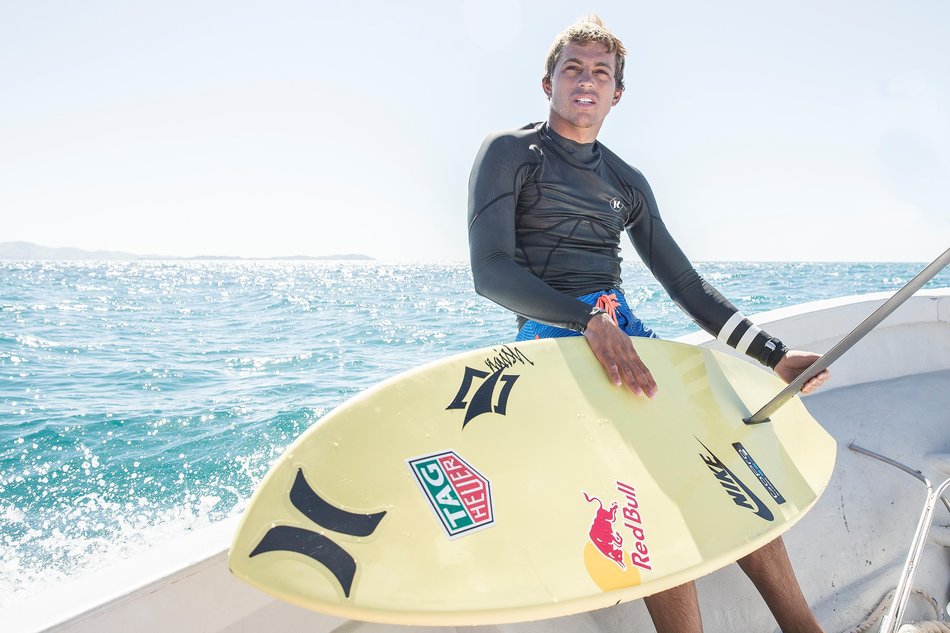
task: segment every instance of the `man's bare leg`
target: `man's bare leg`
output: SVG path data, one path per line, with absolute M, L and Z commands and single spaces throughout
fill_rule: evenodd
M 697 593 L 694 582 L 689 582 L 643 599 L 652 619 L 657 633 L 702 633 L 702 625 Z
M 796 578 L 784 544 L 781 538 L 777 538 L 760 549 L 737 561 L 740 567 L 750 579 L 763 598 L 784 633 L 825 633 L 807 604 Z

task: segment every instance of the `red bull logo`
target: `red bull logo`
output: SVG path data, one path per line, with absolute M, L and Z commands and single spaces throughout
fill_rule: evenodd
M 624 553 L 621 547 L 623 543 L 623 537 L 613 530 L 613 525 L 616 520 L 618 506 L 617 502 L 612 503 L 609 510 L 604 509 L 603 504 L 599 498 L 591 496 L 584 492 L 585 499 L 589 502 L 597 502 L 599 506 L 590 528 L 589 535 L 591 541 L 603 555 L 617 563 L 621 569 L 627 569 L 624 560 Z
M 641 584 L 641 570 L 652 571 L 652 564 L 639 500 L 635 488 L 617 480 L 616 491 L 623 497 L 622 506 L 615 500 L 606 507 L 600 498 L 582 491 L 587 504 L 598 504 L 588 532 L 589 538 L 584 550 L 584 562 L 589 574 L 598 586 L 605 591 Z

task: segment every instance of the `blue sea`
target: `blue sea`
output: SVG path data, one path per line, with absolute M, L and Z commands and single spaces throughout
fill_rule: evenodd
M 513 340 L 515 319 L 501 308 L 474 294 L 467 264 L 387 264 L 374 262 L 142 261 L 136 262 L 0 262 L 0 608 L 31 593 L 239 512 L 268 467 L 300 433 L 342 402 L 377 382 L 423 363 L 459 352 Z M 698 270 L 747 314 L 835 296 L 895 290 L 923 268 L 923 264 L 839 263 L 699 263 Z M 696 329 L 640 264 L 623 268 L 628 300 L 640 317 L 666 339 Z M 944 271 L 929 287 L 950 287 L 950 271 Z

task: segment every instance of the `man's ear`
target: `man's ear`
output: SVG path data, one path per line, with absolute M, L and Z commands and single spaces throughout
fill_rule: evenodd
M 552 95 L 552 88 L 550 80 L 544 77 L 541 82 L 542 89 L 547 97 L 550 99 Z
M 614 95 L 612 102 L 612 105 L 617 105 L 617 104 L 620 100 L 622 96 L 623 92 L 621 89 L 616 89 Z

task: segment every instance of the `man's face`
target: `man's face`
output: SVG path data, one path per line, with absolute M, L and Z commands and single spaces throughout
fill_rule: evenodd
M 616 88 L 615 74 L 616 54 L 608 52 L 605 45 L 595 42 L 585 44 L 570 43 L 562 50 L 549 81 L 542 81 L 542 87 L 550 101 L 549 123 L 553 130 L 562 136 L 581 143 L 589 143 L 594 141 L 610 108 L 618 102 L 623 92 Z

